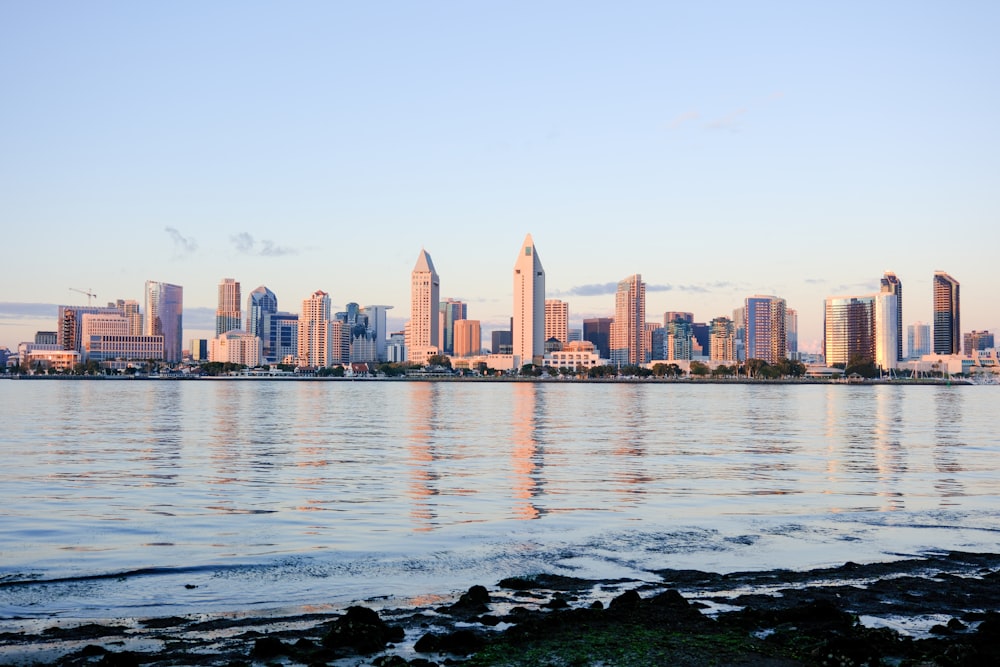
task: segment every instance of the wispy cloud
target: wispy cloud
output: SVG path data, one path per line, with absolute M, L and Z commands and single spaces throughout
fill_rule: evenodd
M 230 237 L 231 242 L 238 253 L 268 257 L 275 257 L 298 254 L 298 251 L 292 248 L 280 246 L 270 240 L 264 239 L 259 242 L 259 248 L 257 242 L 251 234 L 247 232 L 241 232 Z
M 192 254 L 197 250 L 197 241 L 192 237 L 185 237 L 175 228 L 167 226 L 165 230 L 172 240 L 174 247 L 174 258 L 180 258 Z
M 575 286 L 564 292 L 555 292 L 558 294 L 569 296 L 593 296 L 613 294 L 617 291 L 617 282 L 609 282 L 601 284 L 591 284 Z
M 209 307 L 186 307 L 183 312 L 184 326 L 185 330 L 214 330 L 216 325 L 215 320 L 215 310 Z
M 748 108 L 741 108 L 707 123 L 706 128 L 714 130 L 738 130 L 740 125 L 741 118 L 748 113 Z
M 700 118 L 700 114 L 696 111 L 688 111 L 675 116 L 668 124 L 668 129 L 675 130 L 687 123 L 695 121 Z
M 618 282 L 609 282 L 600 284 L 591 284 L 576 286 L 564 291 L 557 290 L 552 293 L 556 296 L 598 296 L 616 294 Z M 734 286 L 730 283 L 721 283 L 717 282 L 707 285 L 688 284 L 684 285 L 662 284 L 646 284 L 646 292 L 664 292 L 677 290 L 682 292 L 705 293 L 713 289 L 720 289 Z

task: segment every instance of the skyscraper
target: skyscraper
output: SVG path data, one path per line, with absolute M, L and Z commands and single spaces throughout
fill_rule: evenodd
M 265 351 L 269 343 L 264 334 L 265 314 L 273 314 L 278 312 L 278 303 L 275 294 L 265 286 L 261 285 L 255 289 L 248 295 L 247 302 L 246 331 L 263 339 Z
M 824 317 L 824 354 L 827 366 L 842 364 L 846 366 L 856 360 L 875 362 L 875 298 L 871 296 L 845 296 L 841 297 L 830 297 L 825 300 Z
M 588 318 L 583 320 L 583 340 L 591 342 L 601 359 L 610 359 L 610 334 L 613 321 L 613 318 Z
M 216 336 L 231 330 L 237 330 L 241 328 L 241 291 L 239 282 L 231 278 L 224 278 L 218 286 L 218 301 L 216 313 Z
M 933 281 L 933 350 L 934 354 L 953 355 L 960 354 L 961 335 L 960 320 L 959 282 L 946 273 L 939 271 L 935 271 Z
M 756 295 L 745 300 L 744 313 L 744 353 L 746 359 L 759 359 L 773 365 L 784 358 L 787 351 L 786 326 L 786 303 L 784 299 L 774 296 L 766 296 Z
M 331 313 L 331 302 L 329 294 L 317 289 L 309 298 L 302 301 L 302 310 L 298 322 L 298 365 L 304 367 L 314 367 L 321 368 L 330 365 L 331 353 L 331 343 L 329 332 Z M 337 352 L 339 358 L 339 340 Z
M 900 349 L 900 342 L 898 337 L 901 329 L 896 318 L 899 316 L 899 295 L 888 291 L 883 291 L 875 295 L 875 354 L 874 361 L 876 366 L 885 370 L 898 368 Z
M 467 319 L 467 304 L 459 300 L 451 298 L 446 298 L 440 302 L 439 306 L 440 310 L 439 331 L 440 341 L 443 354 L 450 354 L 454 353 L 454 339 L 455 321 Z
M 880 281 L 881 289 L 881 293 L 888 293 L 896 295 L 896 313 L 895 318 L 897 325 L 896 337 L 897 347 L 897 361 L 901 361 L 904 359 L 903 340 L 903 288 L 900 280 L 892 271 L 886 271 Z
M 798 359 L 798 323 L 797 310 L 786 307 L 786 344 L 787 346 L 786 355 L 788 359 Z
M 440 352 L 439 321 L 440 282 L 429 253 L 422 249 L 411 275 L 411 318 L 406 326 L 406 353 L 409 360 L 421 363 L 425 362 L 427 358 Z
M 989 349 L 994 347 L 994 334 L 986 330 L 974 330 L 963 335 L 963 340 L 964 354 L 971 357 L 975 356 L 975 352 Z
M 146 281 L 145 289 L 146 312 L 144 321 L 145 335 L 150 336 L 160 335 L 164 337 L 164 360 L 168 363 L 179 363 L 182 359 L 183 347 L 182 343 L 183 327 L 183 287 L 156 281 Z
M 515 369 L 520 369 L 523 365 L 531 363 L 540 364 L 544 354 L 545 328 L 545 274 L 535 248 L 531 234 L 527 234 L 515 263 L 513 274 L 513 313 L 512 340 Z
M 615 304 L 615 317 L 611 328 L 610 345 L 611 362 L 618 366 L 639 364 L 645 361 L 646 353 L 645 346 L 645 284 L 641 278 L 641 274 L 634 274 L 618 283 Z
M 368 320 L 368 326 L 375 333 L 376 357 L 378 361 L 387 361 L 387 345 L 388 341 L 387 318 L 387 311 L 394 307 L 390 305 L 367 305 L 362 309 Z
M 916 322 L 908 326 L 908 356 L 912 359 L 916 359 L 931 353 L 931 340 L 930 325 L 920 322 Z
M 712 318 L 710 325 L 710 333 L 709 356 L 711 360 L 726 361 L 732 361 L 736 359 L 734 346 L 735 338 L 735 327 L 732 320 L 723 316 Z
M 482 348 L 481 339 L 481 326 L 479 320 L 472 320 L 462 319 L 455 321 L 454 340 L 454 355 L 460 357 L 467 357 L 479 354 Z
M 568 342 L 568 327 L 569 303 L 556 299 L 545 299 L 545 326 L 544 339 L 547 340 L 554 338 L 564 344 Z

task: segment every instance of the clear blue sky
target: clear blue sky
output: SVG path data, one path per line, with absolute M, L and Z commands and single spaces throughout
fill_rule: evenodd
M 932 271 L 945 269 L 962 283 L 962 329 L 1000 329 L 998 269 L 1000 194 L 1000 4 L 990 2 L 670 3 L 25 2 L 0 2 L 0 214 L 6 247 L 0 265 L 0 345 L 12 346 L 54 325 L 54 304 L 87 302 L 68 288 L 94 289 L 100 299 L 141 298 L 145 279 L 175 282 L 185 288 L 186 338 L 208 335 L 220 278 L 235 277 L 246 292 L 263 283 L 277 293 L 280 308 L 295 311 L 313 290 L 329 291 L 336 307 L 351 301 L 395 305 L 397 324 L 409 315 L 409 274 L 422 246 L 430 252 L 441 277 L 441 296 L 463 298 L 486 332 L 504 324 L 511 313 L 512 266 L 525 234 L 532 233 L 547 274 L 548 295 L 570 301 L 571 320 L 612 314 L 614 297 L 604 287 L 638 271 L 646 281 L 649 320 L 668 310 L 692 310 L 700 321 L 731 312 L 748 294 L 778 294 L 800 313 L 800 345 L 818 350 L 825 296 L 874 292 L 883 269 L 894 269 L 904 283 L 904 321 L 930 320 Z

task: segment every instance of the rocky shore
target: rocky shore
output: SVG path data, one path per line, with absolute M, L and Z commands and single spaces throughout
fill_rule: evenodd
M 337 613 L 274 617 L 173 617 L 45 627 L 0 634 L 0 665 L 368 665 L 387 667 L 538 665 L 564 666 L 703 665 L 781 666 L 810 665 L 986 666 L 1000 664 L 1000 555 L 951 552 L 915 559 L 805 571 L 777 570 L 720 574 L 689 570 L 660 570 L 658 582 L 594 581 L 542 574 L 474 586 L 458 598 L 416 608 L 395 609 L 376 599 Z

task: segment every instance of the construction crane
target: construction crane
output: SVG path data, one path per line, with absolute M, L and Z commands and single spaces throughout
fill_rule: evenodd
M 91 299 L 96 298 L 97 294 L 93 293 L 89 287 L 86 291 L 80 289 L 74 288 L 68 288 L 72 291 L 80 293 L 86 295 L 88 298 L 88 307 L 91 306 Z

